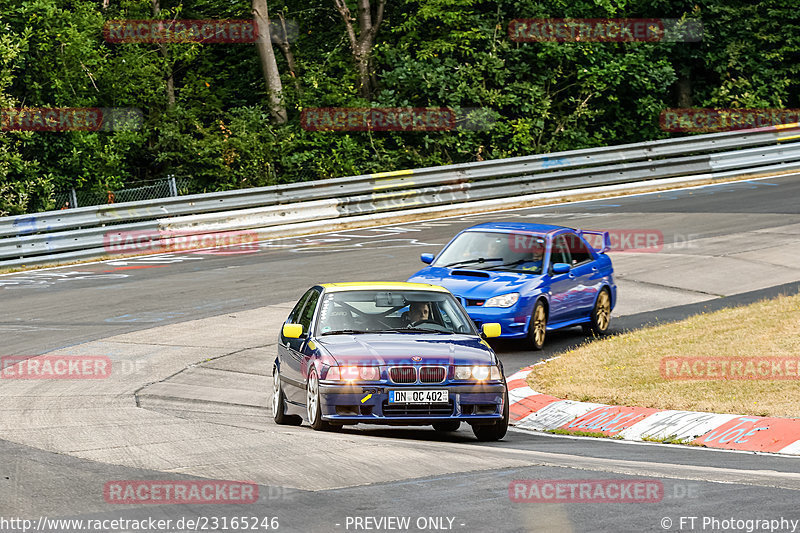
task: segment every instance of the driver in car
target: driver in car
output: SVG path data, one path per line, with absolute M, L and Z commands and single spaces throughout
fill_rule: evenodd
M 540 246 L 537 246 L 532 249 L 531 259 L 524 264 L 523 270 L 528 270 L 536 272 L 541 272 L 543 264 L 544 248 Z
M 426 302 L 411 302 L 408 313 L 404 313 L 406 319 L 409 325 L 415 324 L 416 323 L 429 320 L 430 312 L 429 304 Z

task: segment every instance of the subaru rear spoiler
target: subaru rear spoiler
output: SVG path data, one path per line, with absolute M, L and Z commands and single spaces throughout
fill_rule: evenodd
M 585 235 L 592 235 L 602 237 L 602 247 L 596 250 L 603 254 L 607 252 L 611 249 L 610 236 L 608 231 L 577 230 L 577 232 L 582 238 Z M 592 246 L 592 242 L 587 239 L 584 239 L 588 241 Z M 591 240 L 596 242 L 595 238 Z

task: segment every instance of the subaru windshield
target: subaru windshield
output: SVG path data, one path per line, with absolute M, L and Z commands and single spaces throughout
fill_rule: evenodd
M 545 241 L 542 236 L 530 234 L 468 231 L 461 234 L 441 253 L 432 266 L 453 268 L 462 267 L 467 269 L 516 271 L 532 274 L 541 274 L 544 255 Z

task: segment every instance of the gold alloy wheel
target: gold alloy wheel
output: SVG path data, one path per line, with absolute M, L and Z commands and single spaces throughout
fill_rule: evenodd
M 610 312 L 611 308 L 610 303 L 610 298 L 607 291 L 603 290 L 599 295 L 596 305 L 596 316 L 595 320 L 598 331 L 604 331 L 608 328 L 610 321 Z
M 537 304 L 533 320 L 533 338 L 536 345 L 541 346 L 544 342 L 546 327 L 546 319 L 544 307 L 543 305 Z

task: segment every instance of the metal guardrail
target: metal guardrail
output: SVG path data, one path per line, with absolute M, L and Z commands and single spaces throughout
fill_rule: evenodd
M 684 176 L 754 173 L 760 170 L 776 171 L 800 168 L 800 142 L 796 131 L 800 124 L 737 132 L 730 132 L 506 159 L 349 177 L 233 191 L 91 207 L 0 218 L 0 267 L 6 267 L 103 257 L 107 254 L 107 242 L 115 235 L 143 232 L 158 241 L 160 232 L 171 231 L 194 233 L 257 228 L 414 208 L 502 198 L 531 194 Z

